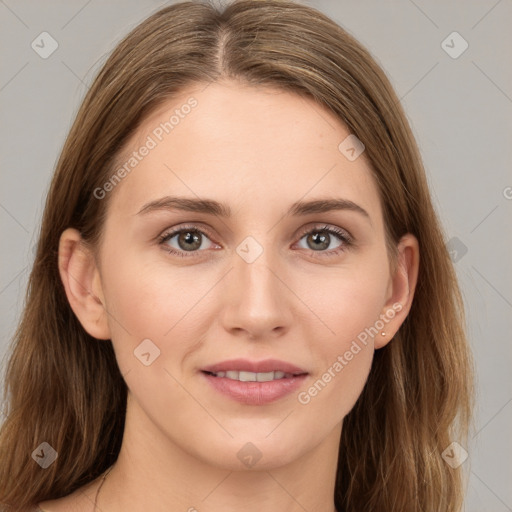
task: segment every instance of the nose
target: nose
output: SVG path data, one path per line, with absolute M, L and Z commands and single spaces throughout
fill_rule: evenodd
M 233 254 L 233 268 L 229 274 L 223 293 L 222 321 L 225 329 L 236 335 L 243 333 L 251 339 L 265 339 L 282 335 L 289 330 L 294 317 L 293 312 L 293 295 L 286 283 L 287 279 L 283 271 L 283 266 L 278 264 L 275 257 L 270 249 L 265 248 L 253 262 L 250 258 L 245 259 L 237 253 Z

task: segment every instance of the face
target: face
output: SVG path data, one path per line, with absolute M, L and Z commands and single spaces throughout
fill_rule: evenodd
M 240 468 L 244 454 L 260 456 L 259 467 L 273 467 L 296 460 L 334 433 L 338 440 L 342 421 L 361 393 L 370 370 L 374 350 L 386 343 L 382 331 L 392 334 L 402 306 L 397 302 L 385 241 L 385 231 L 378 192 L 364 153 L 350 161 L 338 147 L 350 133 L 330 112 L 312 100 L 281 91 L 224 82 L 189 89 L 146 118 L 119 158 L 119 179 L 96 192 L 110 203 L 98 260 L 96 289 L 106 311 L 105 320 L 121 372 L 129 389 L 130 422 L 150 425 L 165 441 L 206 462 L 226 468 Z

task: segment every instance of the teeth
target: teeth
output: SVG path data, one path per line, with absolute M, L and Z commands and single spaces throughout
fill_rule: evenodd
M 256 374 L 256 380 L 259 382 L 265 382 L 270 381 L 276 379 L 280 379 L 284 377 L 284 373 L 279 371 L 274 372 L 258 373 Z
M 278 380 L 284 378 L 290 378 L 294 375 L 280 371 L 262 372 L 254 373 L 256 372 L 240 371 L 227 371 L 225 372 L 218 372 L 214 375 L 217 377 L 225 377 L 233 380 L 237 380 L 243 382 L 266 382 L 274 380 Z

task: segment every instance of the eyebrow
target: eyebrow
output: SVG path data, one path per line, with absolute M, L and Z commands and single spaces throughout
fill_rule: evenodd
M 213 215 L 227 218 L 231 217 L 231 211 L 230 207 L 211 199 L 205 199 L 168 196 L 146 203 L 136 215 L 151 213 L 149 212 L 171 209 Z M 366 210 L 352 201 L 340 198 L 336 199 L 325 198 L 308 201 L 298 201 L 292 204 L 286 215 L 299 216 L 303 216 L 316 213 L 323 213 L 332 211 L 347 210 L 357 212 L 370 220 L 370 216 Z

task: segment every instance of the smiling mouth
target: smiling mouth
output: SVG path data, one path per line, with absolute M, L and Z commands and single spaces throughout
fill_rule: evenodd
M 288 373 L 281 371 L 262 372 L 236 371 L 223 371 L 217 372 L 203 371 L 205 374 L 220 378 L 225 378 L 242 382 L 267 382 L 277 380 L 288 379 L 299 376 L 306 375 L 305 373 L 298 374 Z

